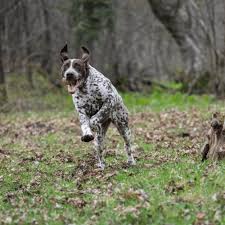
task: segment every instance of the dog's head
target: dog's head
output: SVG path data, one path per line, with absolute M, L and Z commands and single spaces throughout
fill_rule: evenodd
M 81 59 L 69 58 L 67 45 L 66 45 L 60 50 L 60 55 L 62 62 L 61 72 L 62 78 L 63 83 L 67 85 L 69 94 L 74 94 L 77 88 L 84 82 L 88 75 L 88 70 L 89 54 L 90 56 L 89 50 L 85 47 L 83 46 L 81 47 L 82 53 Z

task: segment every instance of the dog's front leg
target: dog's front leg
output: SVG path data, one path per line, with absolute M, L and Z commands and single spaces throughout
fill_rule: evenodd
M 94 138 L 94 136 L 91 130 L 90 125 L 90 121 L 88 117 L 84 114 L 83 113 L 79 113 L 80 121 L 81 125 L 82 135 L 81 140 L 84 142 L 89 142 L 93 140 Z
M 102 124 L 108 119 L 110 115 L 110 111 L 114 106 L 113 102 L 108 99 L 102 106 L 98 112 L 93 116 L 91 117 L 90 121 L 90 125 L 91 129 L 97 131 L 101 129 L 101 124 Z

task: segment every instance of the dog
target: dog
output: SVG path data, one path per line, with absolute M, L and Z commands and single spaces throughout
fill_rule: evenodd
M 73 102 L 78 113 L 81 127 L 82 134 L 81 141 L 86 142 L 94 141 L 96 148 L 96 154 L 98 162 L 97 165 L 99 168 L 104 169 L 105 165 L 103 157 L 104 143 L 104 139 L 108 128 L 111 123 L 115 125 L 118 131 L 123 138 L 125 143 L 125 148 L 128 158 L 128 165 L 135 165 L 135 161 L 131 151 L 131 132 L 128 123 L 128 111 L 116 89 L 108 78 L 107 78 L 101 73 L 89 64 L 90 52 L 85 46 L 81 47 L 82 55 L 80 59 L 69 58 L 67 44 L 60 50 L 60 56 L 62 61 L 61 74 L 63 83 L 67 85 L 68 91 L 72 96 Z

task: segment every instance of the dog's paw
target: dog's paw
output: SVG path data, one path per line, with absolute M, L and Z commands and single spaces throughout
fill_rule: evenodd
M 127 163 L 129 166 L 133 166 L 136 165 L 136 162 L 133 156 L 134 155 L 132 155 L 128 157 Z
M 81 137 L 81 141 L 85 142 L 89 142 L 93 140 L 94 140 L 94 136 L 91 134 L 87 134 L 89 135 L 85 135 Z
M 130 166 L 135 166 L 136 165 L 136 161 L 134 160 L 132 161 L 127 161 L 127 164 Z
M 97 163 L 97 167 L 101 170 L 104 170 L 105 168 L 105 163 L 101 162 L 99 163 Z

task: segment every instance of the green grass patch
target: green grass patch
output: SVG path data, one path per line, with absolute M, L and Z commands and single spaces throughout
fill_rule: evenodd
M 128 224 L 225 224 L 225 218 L 225 177 L 224 173 L 225 165 L 223 161 L 216 163 L 209 162 L 201 163 L 198 151 L 204 139 L 202 136 L 207 129 L 200 124 L 210 117 L 211 111 L 224 109 L 223 104 L 208 96 L 189 96 L 179 93 L 171 94 L 155 91 L 151 94 L 145 95 L 133 93 L 122 93 L 123 98 L 131 113 L 135 146 L 135 156 L 137 160 L 137 165 L 133 167 L 127 167 L 125 154 L 122 140 L 115 129 L 110 129 L 108 135 L 106 157 L 107 168 L 103 171 L 96 170 L 93 148 L 93 144 L 81 143 L 79 126 L 70 96 L 65 93 L 56 93 L 42 97 L 43 104 L 51 106 L 50 109 L 42 109 L 14 112 L 1 114 L 0 143 L 0 224 L 7 224 Z M 195 131 L 194 137 L 182 137 L 182 133 Z
M 134 109 L 137 111 L 143 111 L 144 108 L 150 108 L 150 110 L 157 111 L 173 108 L 185 110 L 191 107 L 208 108 L 209 104 L 213 103 L 214 99 L 212 96 L 204 95 L 200 96 L 194 95 L 190 95 L 183 94 L 179 92 L 174 93 L 170 93 L 158 91 L 154 91 L 153 93 L 144 95 L 139 93 L 126 93 L 122 94 L 125 103 L 128 107 L 130 109 Z

